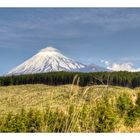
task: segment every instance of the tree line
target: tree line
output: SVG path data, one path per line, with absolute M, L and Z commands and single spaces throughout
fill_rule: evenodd
M 53 72 L 43 73 L 33 74 L 19 75 L 5 76 L 1 76 L 0 79 L 0 86 L 18 85 L 27 84 L 38 84 L 57 85 L 72 84 L 77 84 L 77 83 L 73 83 L 73 80 L 76 74 L 79 78 L 79 83 L 78 83 L 80 86 L 95 85 L 100 85 L 102 84 L 107 85 L 120 86 L 134 88 L 140 86 L 140 72 L 133 72 L 121 71 L 119 72 L 94 72 L 90 73 L 72 72 Z

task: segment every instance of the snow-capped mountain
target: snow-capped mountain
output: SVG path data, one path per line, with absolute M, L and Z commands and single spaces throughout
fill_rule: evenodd
M 95 65 L 90 65 L 88 66 L 84 64 L 78 62 L 74 60 L 63 55 L 58 49 L 51 47 L 47 47 L 47 48 L 40 50 L 37 54 L 33 56 L 29 59 L 24 62 L 20 65 L 10 71 L 7 75 L 18 75 L 22 74 L 39 73 L 55 71 L 77 71 L 84 72 L 101 71 L 107 71 L 109 70 Z
M 52 47 L 48 47 L 44 49 L 43 49 L 40 51 L 35 55 L 28 60 L 23 63 L 15 68 L 9 72 L 8 71 L 8 75 L 17 75 L 21 74 L 36 73 L 46 72 L 55 71 L 73 71 L 77 69 L 84 68 L 85 66 L 85 65 L 75 61 L 74 60 L 69 58 L 65 56 L 58 50 Z

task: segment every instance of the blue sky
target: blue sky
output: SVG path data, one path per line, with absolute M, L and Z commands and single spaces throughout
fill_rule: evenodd
M 60 8 L 28 8 L 30 9 L 24 8 L 0 8 L 0 75 L 5 74 L 14 67 L 20 64 L 27 59 L 38 52 L 39 50 L 48 46 L 52 46 L 62 51 L 65 55 L 83 63 L 89 64 L 92 63 L 107 67 L 111 69 L 116 68 L 121 69 L 125 68 L 129 70 L 139 70 L 140 66 L 140 8 L 116 8 L 118 9 L 112 8 Z

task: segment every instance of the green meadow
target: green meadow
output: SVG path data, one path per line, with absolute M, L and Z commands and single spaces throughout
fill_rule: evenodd
M 34 85 L 29 85 L 3 86 L 0 87 L 0 132 L 140 132 L 140 94 L 140 88 L 130 89 L 130 88 L 114 86 L 99 85 L 82 87 L 75 85 L 50 86 L 41 84 L 32 84 Z

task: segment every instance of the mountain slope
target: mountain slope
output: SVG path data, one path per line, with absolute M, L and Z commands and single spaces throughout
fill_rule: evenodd
M 44 49 L 43 49 L 38 53 L 29 59 L 9 72 L 8 75 L 17 75 L 21 74 L 36 73 L 46 72 L 55 71 L 75 71 L 77 69 L 84 68 L 85 66 L 85 65 L 75 61 L 65 56 L 58 50 L 52 47 L 48 47 Z
M 71 71 L 88 72 L 96 72 L 107 71 L 111 71 L 107 69 L 94 64 L 90 65 L 86 65 L 78 62 L 72 59 L 65 56 L 58 50 L 52 47 L 47 47 L 47 48 L 40 50 L 37 54 L 33 56 L 29 59 L 24 62 L 20 65 L 10 71 L 7 75 L 17 75 L 26 74 L 37 73 L 41 73 L 55 71 Z

